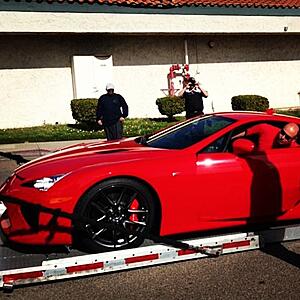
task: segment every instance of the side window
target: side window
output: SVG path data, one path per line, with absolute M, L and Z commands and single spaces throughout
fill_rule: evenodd
M 244 132 L 249 128 L 260 123 L 256 122 L 254 123 L 248 124 L 241 126 L 237 128 L 232 131 L 231 140 L 228 146 L 228 152 L 232 152 L 232 142 L 238 138 L 239 138 L 239 134 L 243 133 Z M 258 145 L 258 141 L 259 137 L 258 135 L 250 135 L 248 136 L 240 136 L 242 137 L 251 140 L 256 146 Z
M 232 132 L 228 133 L 219 138 L 212 143 L 210 144 L 201 151 L 201 153 L 218 153 L 225 152 L 227 148 L 228 144 L 230 140 L 231 133 Z
M 261 121 L 259 122 L 253 122 L 242 125 L 236 128 L 230 132 L 219 138 L 210 144 L 201 151 L 201 153 L 212 153 L 229 152 L 233 152 L 232 146 L 232 142 L 236 139 L 241 137 L 246 138 L 252 141 L 257 147 L 258 145 L 259 137 L 258 135 L 244 136 L 239 134 L 241 134 L 251 127 L 258 124 L 263 123 L 269 124 L 275 126 L 279 128 L 282 128 L 286 123 L 287 122 Z
M 260 121 L 258 122 L 254 122 L 248 123 L 237 128 L 232 131 L 232 135 L 231 140 L 228 144 L 228 152 L 232 152 L 232 142 L 236 139 L 240 137 L 242 137 L 251 140 L 258 148 L 259 140 L 260 136 L 257 134 L 242 136 L 240 136 L 238 135 L 246 131 L 247 129 L 259 124 L 268 124 L 279 128 L 279 129 L 284 127 L 284 125 L 288 122 L 270 121 Z

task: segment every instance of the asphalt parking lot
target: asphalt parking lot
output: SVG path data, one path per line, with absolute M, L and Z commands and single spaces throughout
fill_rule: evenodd
M 264 250 L 257 250 L 221 256 L 217 258 L 207 258 L 146 268 L 100 275 L 96 276 L 29 286 L 17 288 L 11 293 L 4 293 L 0 290 L 0 299 L 93 299 L 199 299 L 299 299 L 300 291 L 300 240 L 281 244 L 275 244 Z M 0 159 L 0 182 L 2 183 L 17 165 L 12 161 L 5 159 Z

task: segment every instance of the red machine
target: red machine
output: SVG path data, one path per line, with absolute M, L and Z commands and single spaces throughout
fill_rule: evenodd
M 24 164 L 17 169 L 0 188 L 0 199 L 6 208 L 0 219 L 0 227 L 5 238 L 12 243 L 36 246 L 66 245 L 79 244 L 85 249 L 91 252 L 126 249 L 141 245 L 149 233 L 161 237 L 182 234 L 196 233 L 254 225 L 265 226 L 270 224 L 280 225 L 284 222 L 299 222 L 300 218 L 300 171 L 300 147 L 278 148 L 267 150 L 263 153 L 253 151 L 256 141 L 243 138 L 232 140 L 232 137 L 257 123 L 269 123 L 280 128 L 286 123 L 295 122 L 300 126 L 300 118 L 274 114 L 247 112 L 228 112 L 211 114 L 179 123 L 151 135 L 107 142 L 82 143 L 55 152 Z
M 167 76 L 168 80 L 168 92 L 169 96 L 174 96 L 176 92 L 175 86 L 174 85 L 174 81 L 173 81 L 176 77 L 180 76 L 183 78 L 183 82 L 184 80 L 188 80 L 190 78 L 190 74 L 188 73 L 189 69 L 189 65 L 187 64 L 183 64 L 181 67 L 179 64 L 175 64 L 170 67 L 169 72 Z

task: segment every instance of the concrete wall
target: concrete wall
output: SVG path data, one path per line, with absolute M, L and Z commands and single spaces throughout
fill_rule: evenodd
M 252 35 L 239 34 L 231 35 L 218 34 L 172 35 L 152 35 L 72 34 L 52 34 L 0 35 L 0 106 L 0 128 L 5 128 L 36 125 L 59 122 L 60 123 L 74 122 L 71 115 L 70 101 L 73 97 L 71 59 L 72 55 L 113 55 L 113 76 L 117 91 L 126 98 L 130 109 L 130 117 L 160 116 L 155 103 L 156 98 L 164 95 L 161 89 L 167 88 L 167 75 L 170 65 L 177 63 L 185 63 L 184 39 L 188 41 L 188 53 L 192 76 L 198 73 L 198 78 L 209 93 L 209 97 L 205 102 L 205 109 L 208 113 L 213 105 L 215 111 L 231 110 L 231 97 L 240 94 L 259 94 L 268 98 L 272 107 L 294 106 L 299 105 L 300 77 L 300 35 L 294 34 Z M 213 49 L 208 46 L 209 40 L 214 42 Z
M 284 33 L 282 32 L 296 33 L 300 33 L 300 24 L 298 16 L 286 16 L 282 10 L 282 16 L 274 16 L 216 15 L 205 15 L 187 14 L 180 13 L 169 15 L 167 9 L 163 10 L 159 13 L 145 14 L 137 13 L 133 14 L 119 13 L 70 13 L 66 12 L 62 13 L 58 12 L 20 12 L 22 11 L 10 12 L 2 11 L 0 7 L 0 32 L 14 33 L 18 32 L 23 33 L 33 32 L 40 33 L 51 33 L 55 32 L 68 33 L 165 33 L 259 33 Z M 196 14 L 198 8 L 193 8 Z M 160 13 L 164 10 L 165 14 Z

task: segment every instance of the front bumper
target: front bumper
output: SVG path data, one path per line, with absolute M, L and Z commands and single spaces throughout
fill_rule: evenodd
M 57 216 L 54 216 L 55 209 L 46 208 L 40 205 L 32 204 L 22 200 L 5 196 L 0 194 L 0 202 L 3 203 L 3 212 L 0 217 L 0 225 L 2 233 L 8 241 L 21 244 L 34 245 L 71 245 L 72 241 L 72 226 L 71 221 L 65 218 Z

